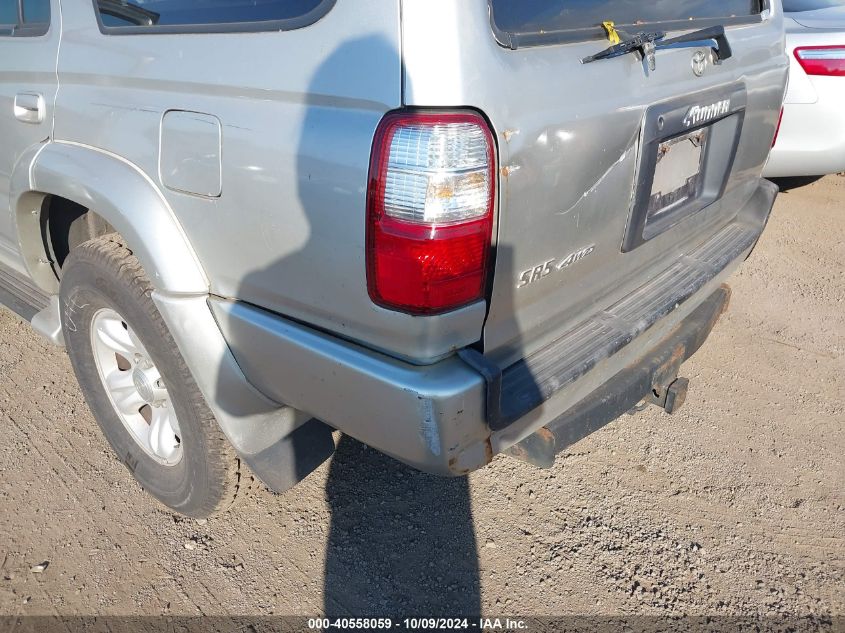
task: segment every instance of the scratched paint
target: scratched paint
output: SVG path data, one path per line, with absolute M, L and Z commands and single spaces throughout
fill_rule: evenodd
M 420 404 L 423 412 L 420 430 L 420 435 L 431 453 L 435 456 L 440 456 L 442 451 L 441 444 L 441 440 L 436 420 L 432 401 L 429 399 L 420 399 Z
M 584 200 L 597 191 L 604 181 L 608 179 L 615 169 L 626 160 L 630 152 L 635 151 L 636 147 L 636 141 L 634 144 L 628 147 L 621 155 L 600 177 L 589 189 L 585 191 L 575 204 L 563 211 L 558 212 L 558 215 L 567 215 L 578 207 Z

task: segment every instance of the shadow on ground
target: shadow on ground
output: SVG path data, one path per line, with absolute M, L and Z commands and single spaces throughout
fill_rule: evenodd
M 326 555 L 324 608 L 328 616 L 414 615 L 441 614 L 476 616 L 480 613 L 479 569 L 467 478 L 449 479 L 418 472 L 344 435 L 331 462 L 327 486 L 327 499 L 331 509 L 331 524 Z
M 771 179 L 780 189 L 780 193 L 788 193 L 792 190 L 801 188 L 812 184 L 822 179 L 824 176 L 801 176 L 795 177 L 775 178 Z
M 480 586 L 478 556 L 467 478 L 450 479 L 418 472 L 344 435 L 331 459 L 326 495 L 331 514 L 325 566 L 324 611 L 326 616 L 395 617 L 477 617 L 480 613 Z M 327 309 L 326 297 L 332 297 L 335 319 L 353 323 L 377 316 L 374 310 L 343 302 L 338 276 L 350 287 L 366 293 L 366 196 L 370 151 L 383 106 L 360 99 L 361 87 L 378 80 L 374 70 L 379 60 L 402 59 L 391 43 L 377 35 L 347 40 L 328 56 L 312 76 L 304 102 L 295 170 L 297 196 L 288 200 L 283 213 L 284 228 L 275 228 L 265 237 L 277 244 L 278 260 L 241 278 L 237 295 L 244 301 L 276 310 L 283 316 L 298 317 L 285 311 L 295 305 L 312 306 L 310 310 Z M 324 451 L 317 440 L 331 441 L 331 430 L 315 420 L 284 440 L 293 449 L 286 454 L 283 443 L 267 449 L 263 479 L 272 476 L 274 466 L 303 477 L 331 454 L 331 445 Z M 274 386 L 286 385 L 285 371 L 296 372 L 296 383 L 313 397 L 334 398 L 331 381 L 306 364 L 279 368 L 274 359 L 267 362 Z M 382 420 L 368 428 L 364 422 L 344 426 L 341 412 L 332 421 L 340 428 L 383 449 L 399 453 L 389 436 L 393 429 Z M 249 330 L 241 336 L 229 331 L 228 342 L 233 351 L 252 348 Z M 384 412 L 380 416 L 394 415 L 397 430 L 415 422 L 401 418 L 404 412 Z M 522 337 L 516 336 L 509 347 L 514 358 L 521 358 Z M 514 256 L 506 245 L 498 245 L 497 262 L 501 263 Z M 512 288 L 496 300 L 503 310 L 514 301 Z M 280 402 L 296 402 L 272 389 L 266 394 Z M 399 435 L 412 444 L 418 430 Z M 435 455 L 445 454 L 446 446 L 429 447 Z M 286 480 L 280 475 L 276 489 L 284 489 Z M 377 85 L 371 85 L 371 94 L 382 94 Z

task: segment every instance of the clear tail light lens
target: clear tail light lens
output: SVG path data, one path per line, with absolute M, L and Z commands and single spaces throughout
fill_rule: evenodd
M 484 295 L 492 234 L 495 187 L 495 155 L 493 137 L 485 120 L 476 113 L 397 112 L 388 114 L 381 123 L 374 139 L 368 197 L 367 273 L 370 296 L 377 305 L 414 314 L 436 314 L 452 310 L 482 299 Z
M 808 75 L 823 76 L 838 76 L 845 77 L 845 45 L 841 46 L 822 46 L 800 47 L 795 49 L 794 53 L 801 66 Z

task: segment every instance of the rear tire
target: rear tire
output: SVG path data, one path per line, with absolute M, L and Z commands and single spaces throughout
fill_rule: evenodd
M 170 509 L 192 517 L 206 517 L 226 510 L 237 496 L 241 477 L 240 463 L 235 452 L 223 434 L 197 386 L 151 296 L 153 288 L 136 257 L 116 233 L 85 242 L 72 250 L 64 263 L 60 290 L 63 332 L 70 360 L 88 405 L 114 452 L 146 490 Z

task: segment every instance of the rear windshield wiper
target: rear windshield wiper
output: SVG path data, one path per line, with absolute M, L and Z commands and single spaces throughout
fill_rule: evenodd
M 662 41 L 657 44 L 658 49 L 668 48 L 681 44 L 689 43 L 712 42 L 711 46 L 717 63 L 723 61 L 732 57 L 732 49 L 728 40 L 724 26 L 720 25 L 688 33 L 677 37 Z
M 666 37 L 665 32 L 654 32 L 650 33 L 642 32 L 630 37 L 619 30 L 619 34 L 626 38 L 619 43 L 615 44 L 596 54 L 584 58 L 580 61 L 585 64 L 606 59 L 609 59 L 636 52 L 640 53 L 644 59 L 648 60 L 649 66 L 651 70 L 655 70 L 656 66 L 655 56 L 656 42 Z
M 640 53 L 643 59 L 647 60 L 650 70 L 654 71 L 656 67 L 656 61 L 655 54 L 656 50 L 674 47 L 682 44 L 712 41 L 711 47 L 718 63 L 732 56 L 732 51 L 723 26 L 717 26 L 689 33 L 666 40 L 666 32 L 641 32 L 633 36 L 628 35 L 614 29 L 613 33 L 618 33 L 626 38 L 619 43 L 615 44 L 596 54 L 586 57 L 580 61 L 585 64 L 605 59 L 609 59 L 636 52 Z

